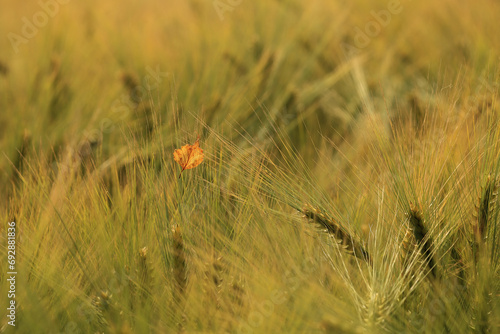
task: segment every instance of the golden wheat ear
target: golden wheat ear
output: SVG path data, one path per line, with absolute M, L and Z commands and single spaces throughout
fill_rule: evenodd
M 354 256 L 365 261 L 369 264 L 372 265 L 371 257 L 362 244 L 336 220 L 328 215 L 323 211 L 321 209 L 315 208 L 309 205 L 306 205 L 301 211 L 305 218 L 307 218 L 318 225 L 322 230 L 332 236 L 345 251 Z
M 433 242 L 423 222 L 422 216 L 420 212 L 417 208 L 410 204 L 410 210 L 408 214 L 408 218 L 410 227 L 412 229 L 415 240 L 420 248 L 420 251 L 424 258 L 425 262 L 429 268 L 431 275 L 435 278 L 437 278 L 437 271 L 435 262 L 433 256 Z

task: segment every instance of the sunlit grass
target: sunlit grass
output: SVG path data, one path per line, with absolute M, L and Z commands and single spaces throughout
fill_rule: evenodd
M 3 221 L 17 221 L 17 332 L 24 333 L 225 333 L 495 333 L 500 326 L 499 223 L 500 132 L 498 107 L 500 8 L 492 1 L 401 2 L 402 10 L 354 55 L 345 55 L 342 44 L 356 45 L 358 27 L 363 30 L 388 3 L 358 0 L 348 4 L 324 1 L 243 1 L 220 19 L 211 1 L 150 1 L 144 2 L 68 2 L 15 54 L 7 38 L 0 42 L 0 142 L 0 210 Z M 10 4 L 11 10 L 0 13 L 0 31 L 21 33 L 23 16 L 30 18 L 42 8 L 36 4 Z M 173 158 L 173 150 L 194 142 L 198 136 L 206 157 L 200 166 L 183 172 Z M 2 291 L 7 291 L 6 268 L 0 270 Z M 2 257 L 6 257 L 5 227 L 2 223 Z M 3 317 L 0 332 L 12 330 Z M 0 305 L 9 303 L 4 293 Z

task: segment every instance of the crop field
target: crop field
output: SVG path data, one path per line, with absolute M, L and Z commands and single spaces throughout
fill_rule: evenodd
M 89 333 L 368 333 L 500 333 L 500 61 L 500 2 L 492 0 L 374 0 L 206 0 L 82 1 L 70 0 L 0 1 L 0 333 L 84 334 Z

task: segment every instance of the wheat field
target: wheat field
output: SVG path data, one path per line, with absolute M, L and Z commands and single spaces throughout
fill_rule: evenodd
M 500 333 L 500 208 L 497 196 L 500 185 L 500 24 L 500 3 L 492 0 L 435 1 L 219 0 L 84 1 L 52 0 L 17 2 L 2 0 L 0 52 L 0 264 L 1 333 Z M 174 151 L 197 140 L 204 156 L 199 166 L 184 169 L 174 158 Z

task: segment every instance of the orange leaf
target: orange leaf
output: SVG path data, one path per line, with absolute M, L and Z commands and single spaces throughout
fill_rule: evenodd
M 174 160 L 178 162 L 182 168 L 181 173 L 185 170 L 193 168 L 197 166 L 203 161 L 204 155 L 203 150 L 199 146 L 199 136 L 196 141 L 193 145 L 185 145 L 180 148 L 182 149 L 176 149 L 173 154 L 174 156 Z M 181 174 L 179 174 L 180 179 Z

